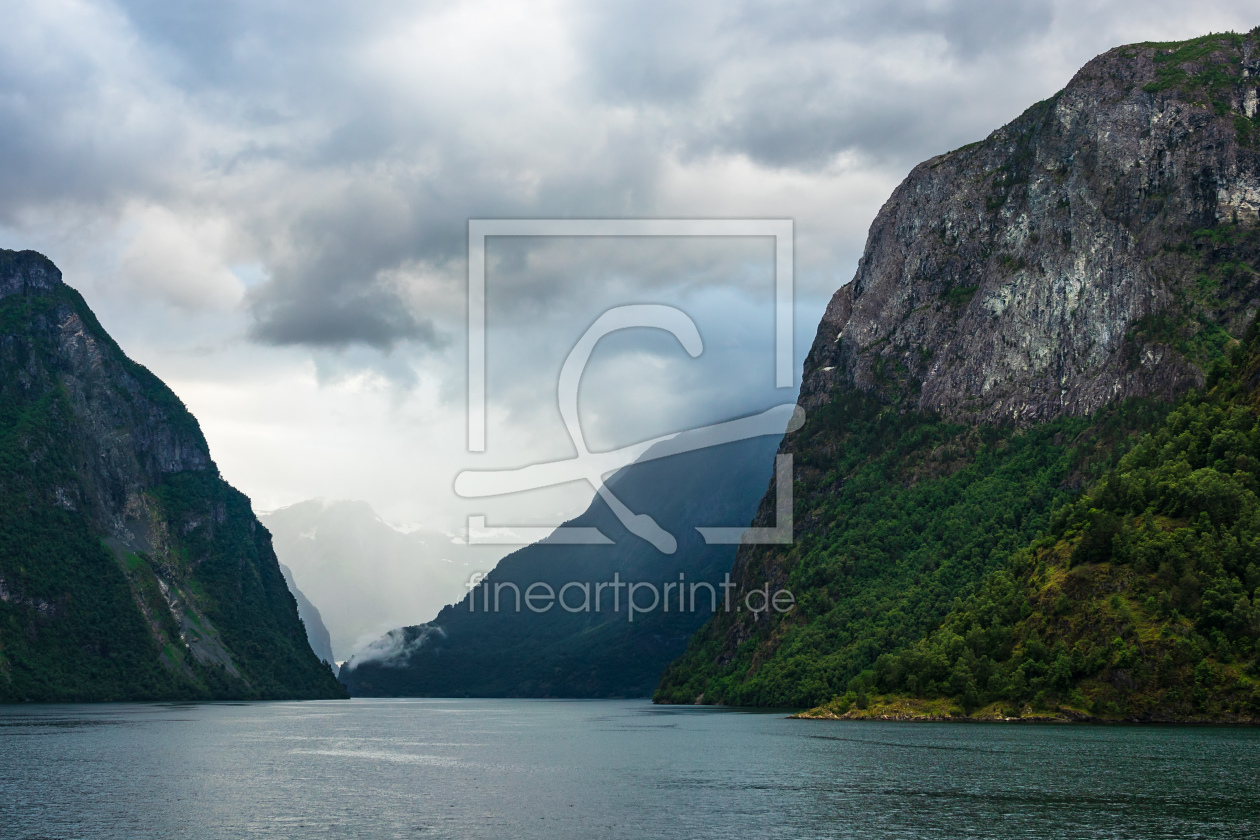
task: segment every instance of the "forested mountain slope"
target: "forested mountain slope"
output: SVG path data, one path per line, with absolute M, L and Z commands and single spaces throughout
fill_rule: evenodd
M 0 700 L 74 701 L 186 698 L 325 698 L 345 696 L 330 670 L 313 654 L 265 531 L 254 518 L 248 499 L 220 478 L 197 422 L 174 394 L 148 370 L 128 359 L 49 260 L 33 251 L 0 251 Z
M 1219 364 L 1207 393 L 1189 395 L 1083 496 L 1055 512 L 1046 535 L 1013 555 L 1003 568 L 987 577 L 976 594 L 953 608 L 940 627 L 919 643 L 894 654 L 885 654 L 850 683 L 850 691 L 817 713 L 1015 716 L 1052 710 L 1069 715 L 1149 720 L 1260 720 L 1260 607 L 1255 603 L 1260 576 L 1260 335 L 1254 325 L 1228 365 Z
M 606 545 L 565 545 L 547 540 L 519 549 L 501 560 L 474 595 L 442 610 L 431 623 L 397 629 L 343 665 L 340 676 L 354 695 L 573 697 L 645 697 L 651 694 L 665 665 L 685 649 L 689 636 L 710 616 L 714 600 L 702 588 L 695 602 L 685 599 L 680 611 L 672 590 L 663 590 L 669 602 L 630 617 L 626 583 L 650 584 L 660 593 L 667 584 L 704 582 L 715 587 L 730 570 L 736 546 L 705 543 L 696 527 L 729 527 L 749 521 L 773 467 L 777 437 L 765 436 L 634 463 L 612 474 L 606 484 L 632 512 L 649 515 L 677 540 L 677 550 L 669 555 L 627 530 L 598 494 L 586 511 L 566 525 L 597 528 L 612 541 Z M 566 592 L 566 605 L 591 608 L 571 612 L 552 602 L 538 613 L 523 605 L 515 592 L 528 594 L 530 585 L 545 584 L 558 594 L 569 582 L 590 586 L 588 599 L 575 587 Z M 635 596 L 640 607 L 653 603 L 646 587 Z M 616 590 L 595 588 L 617 580 L 624 583 Z M 688 435 L 657 446 L 671 446 Z
M 801 401 L 810 417 L 780 448 L 796 457 L 795 545 L 742 547 L 734 565 L 741 595 L 766 585 L 793 590 L 801 606 L 785 616 L 722 614 L 707 623 L 661 680 L 658 701 L 810 706 L 844 693 L 854 677 L 936 628 L 955 603 L 1052 525 L 1050 512 L 1111 472 L 1137 438 L 1162 424 L 1172 402 L 1205 383 L 1207 373 L 1251 323 L 1260 301 L 1260 120 L 1257 116 L 1258 32 L 1116 48 L 1086 65 L 1065 89 L 979 142 L 927 161 L 912 170 L 876 217 L 854 279 L 834 294 L 805 365 Z M 770 523 L 773 501 L 768 495 L 754 524 Z

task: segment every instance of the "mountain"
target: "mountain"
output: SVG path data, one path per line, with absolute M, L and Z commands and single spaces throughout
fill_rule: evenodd
M 773 467 L 777 437 L 762 437 L 657 458 L 654 451 L 612 475 L 605 484 L 633 513 L 649 515 L 678 541 L 675 553 L 667 554 L 628 531 L 599 494 L 583 514 L 566 524 L 573 527 L 595 527 L 613 542 L 605 545 L 565 545 L 553 537 L 511 553 L 494 568 L 481 588 L 440 612 L 432 623 L 396 629 L 344 663 L 339 676 L 354 696 L 647 697 L 665 665 L 685 648 L 689 636 L 710 616 L 714 600 L 702 586 L 694 601 L 684 598 L 682 611 L 676 605 L 677 588 L 664 590 L 665 583 L 699 583 L 717 587 L 731 567 L 735 545 L 706 545 L 696 527 L 735 527 L 750 520 Z M 599 584 L 615 581 L 653 584 L 671 605 L 632 615 L 623 600 L 629 589 L 598 589 Z M 577 612 L 535 601 L 540 613 L 520 605 L 511 587 L 526 596 L 532 584 L 544 584 L 557 594 L 570 582 L 565 603 Z M 652 604 L 649 590 L 640 587 L 636 595 L 639 606 Z M 687 434 L 656 446 L 680 448 Z M 590 586 L 584 597 L 578 585 Z
M 280 568 L 290 592 L 296 600 L 299 616 L 304 626 L 308 642 L 318 658 L 332 668 L 339 667 L 332 651 L 330 634 L 323 622 L 320 612 L 297 586 L 291 569 L 281 563 Z
M 312 499 L 258 516 L 273 536 L 273 544 L 280 561 L 294 570 L 304 589 L 317 604 L 329 630 L 333 652 L 340 661 L 392 628 L 433 618 L 445 606 L 461 599 L 468 591 L 466 584 L 474 572 L 489 570 L 502 552 L 497 546 L 452 546 L 451 536 L 431 531 L 400 532 L 380 518 L 367 502 L 359 501 Z
M 971 423 L 1011 420 L 1023 426 L 1065 415 L 1084 416 L 1126 397 L 1174 398 L 1203 383 L 1202 367 L 1249 324 L 1260 284 L 1237 260 L 1247 257 L 1259 202 L 1255 74 L 1260 71 L 1254 36 L 1233 35 L 1168 45 L 1137 45 L 1115 49 L 1088 63 L 1064 89 L 984 140 L 919 164 L 891 196 L 873 223 L 854 279 L 835 294 L 822 320 L 803 376 L 802 403 L 807 409 L 824 405 L 841 389 L 904 396 L 909 408 Z
M 884 656 L 916 645 L 993 572 L 1058 526 L 1052 516 L 1125 463 L 1125 453 L 1171 417 L 1172 403 L 1200 387 L 1253 320 L 1260 300 L 1260 122 L 1257 118 L 1258 31 L 1116 48 L 1088 63 L 1063 90 L 979 142 L 928 160 L 914 169 L 877 214 L 853 280 L 834 294 L 805 364 L 801 397 L 810 419 L 781 445 L 796 457 L 795 542 L 791 547 L 742 547 L 734 564 L 739 596 L 766 585 L 791 589 L 800 606 L 786 615 L 719 614 L 701 630 L 664 676 L 655 696 L 658 701 L 807 706 L 828 702 Z
M 976 594 L 954 607 L 939 628 L 918 644 L 881 658 L 850 682 L 850 691 L 809 716 L 1013 717 L 1035 707 L 1060 717 L 1168 721 L 1260 722 L 1260 608 L 1255 599 L 1260 582 L 1260 382 L 1260 330 L 1253 324 L 1230 365 L 1215 367 L 1212 388 L 1190 395 L 1081 498 L 1055 512 L 1048 533 L 987 577 Z
M 107 700 L 336 698 L 345 694 L 330 671 L 312 652 L 264 528 L 254 518 L 248 499 L 221 479 L 196 420 L 170 390 L 148 370 L 127 358 L 48 258 L 33 252 L 0 251 L 0 700 L 86 701 Z

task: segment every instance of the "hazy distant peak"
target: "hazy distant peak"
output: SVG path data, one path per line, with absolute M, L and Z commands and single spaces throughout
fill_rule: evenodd
M 382 518 L 367 501 L 317 497 L 258 514 L 265 518 L 282 519 L 287 522 L 295 522 L 308 521 L 312 522 L 334 520 L 348 524 L 353 523 L 361 525 L 380 525 L 402 534 L 425 530 L 423 526 L 401 527 L 392 524 Z

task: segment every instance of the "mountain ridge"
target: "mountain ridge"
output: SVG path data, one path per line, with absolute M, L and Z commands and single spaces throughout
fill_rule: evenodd
M 248 499 L 221 479 L 196 420 L 159 378 L 126 356 L 50 260 L 33 251 L 0 251 L 0 581 L 0 700 L 268 699 L 345 696 L 331 672 L 314 657 L 265 531 L 254 518 Z
M 282 562 L 280 568 L 287 585 L 297 604 L 299 618 L 304 626 L 309 645 L 320 660 L 335 669 L 338 665 L 332 649 L 330 634 L 323 621 L 320 611 L 306 596 L 298 586 L 291 569 Z
M 654 697 L 659 702 L 813 706 L 846 692 L 850 681 L 885 655 L 916 643 L 1017 550 L 1051 527 L 1050 513 L 1108 474 L 1142 434 L 1160 423 L 1175 401 L 1204 383 L 1255 316 L 1260 298 L 1260 116 L 1256 112 L 1258 30 L 1175 43 L 1120 46 L 1087 63 L 1066 88 L 984 139 L 916 166 L 875 218 L 854 280 L 834 293 L 805 364 L 800 401 L 810 416 L 802 430 L 786 436 L 780 450 L 795 454 L 796 542 L 788 547 L 741 547 L 733 571 L 739 597 L 766 584 L 795 590 L 801 608 L 788 616 L 715 615 L 665 673 Z M 774 504 L 768 493 L 753 524 L 771 524 Z
M 1170 399 L 1203 382 L 1202 359 L 1170 351 L 1164 336 L 1130 330 L 1143 319 L 1177 307 L 1189 339 L 1215 326 L 1236 337 L 1249 325 L 1260 299 L 1260 283 L 1251 272 L 1226 296 L 1204 300 L 1182 254 L 1163 250 L 1192 232 L 1241 218 L 1254 221 L 1260 202 L 1254 79 L 1260 72 L 1255 34 L 1202 37 L 1182 44 L 1118 46 L 1085 65 L 1064 89 L 982 140 L 925 161 L 914 168 L 876 215 L 854 279 L 834 293 L 804 367 L 801 405 L 822 406 L 834 388 L 917 388 L 917 409 L 971 422 L 1011 419 L 1021 425 L 1066 413 L 1083 416 L 1124 398 L 1154 396 Z M 1208 335 L 1217 353 L 1226 336 Z
M 680 576 L 716 587 L 729 567 L 736 546 L 704 543 L 695 526 L 732 526 L 750 519 L 762 486 L 773 467 L 777 436 L 765 436 L 636 462 L 611 475 L 606 483 L 633 512 L 649 515 L 677 539 L 677 551 L 668 555 L 629 531 L 597 493 L 585 512 L 565 525 L 596 528 L 612 541 L 606 545 L 571 545 L 545 540 L 510 553 L 487 575 L 482 586 L 439 613 L 431 623 L 394 629 L 343 665 L 339 676 L 355 696 L 617 697 L 649 697 L 665 664 L 684 649 L 692 632 L 708 617 L 712 601 L 701 588 L 697 608 L 667 610 L 660 604 L 630 621 L 623 590 L 605 591 L 600 606 L 598 584 L 615 580 L 677 586 Z M 522 609 L 511 587 L 528 594 L 530 584 L 547 584 L 555 594 L 570 582 L 585 583 L 594 590 L 592 610 L 571 612 L 550 606 L 541 614 Z M 494 605 L 501 584 L 503 610 L 495 612 Z M 659 445 L 665 450 L 683 445 L 678 439 Z M 569 599 L 580 604 L 572 590 Z

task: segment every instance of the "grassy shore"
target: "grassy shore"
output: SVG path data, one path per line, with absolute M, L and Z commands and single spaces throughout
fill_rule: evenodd
M 1260 718 L 1232 715 L 1213 717 L 1154 712 L 1140 717 L 1102 716 L 1067 706 L 1058 706 L 1049 709 L 998 702 L 967 711 L 957 700 L 950 698 L 927 699 L 894 695 L 878 695 L 856 699 L 849 693 L 827 703 L 793 715 L 794 719 L 817 720 L 846 720 L 922 722 L 1075 723 L 1175 723 L 1198 724 L 1260 724 Z

